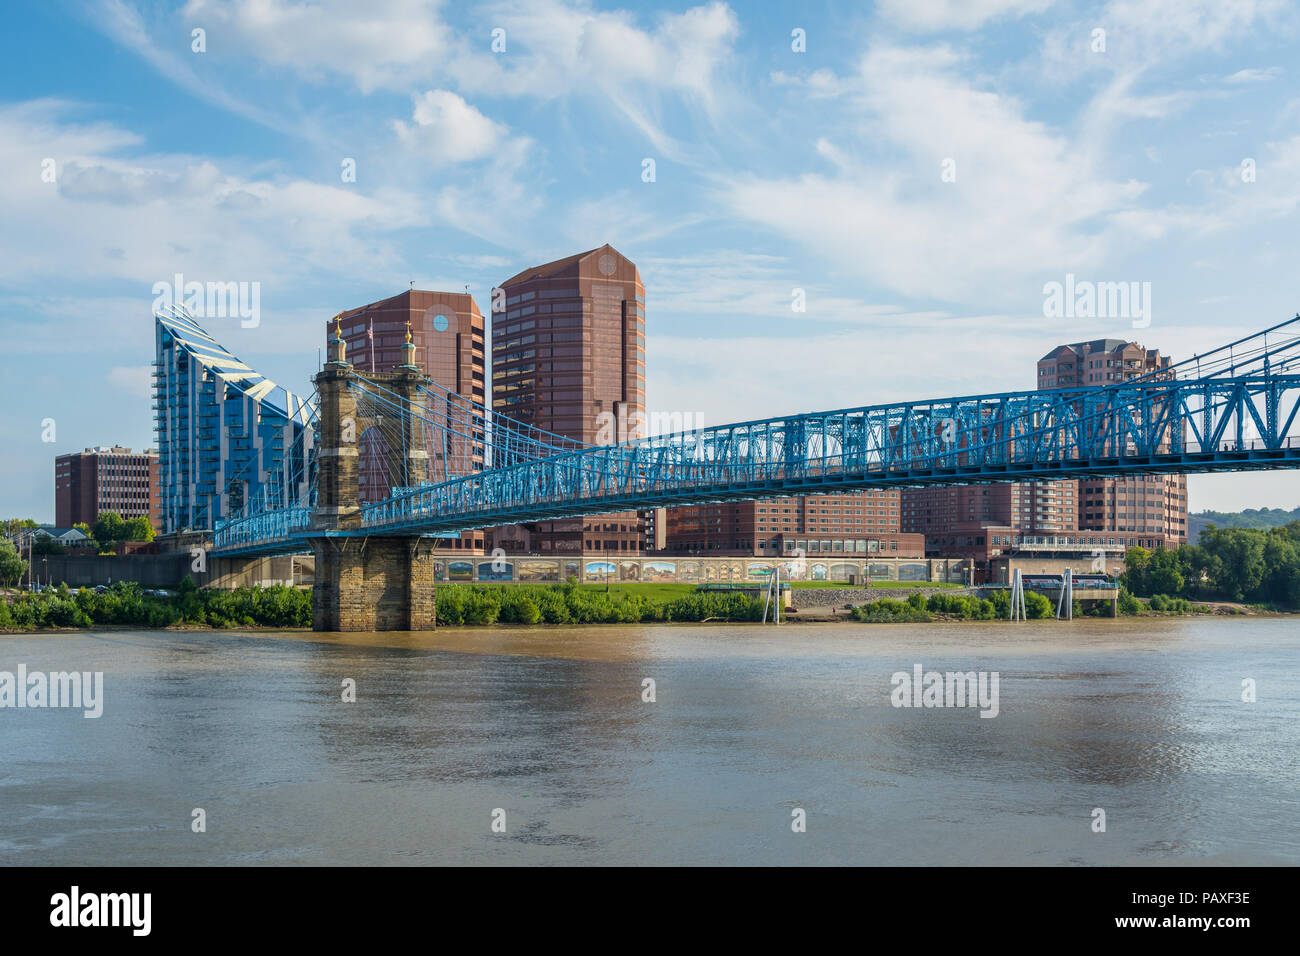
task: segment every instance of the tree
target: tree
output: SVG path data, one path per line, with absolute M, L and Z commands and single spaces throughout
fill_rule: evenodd
M 1215 582 L 1220 592 L 1231 600 L 1240 602 L 1256 594 L 1262 584 L 1266 569 L 1264 561 L 1264 536 L 1260 531 L 1236 528 L 1228 529 L 1212 528 L 1202 533 L 1202 546 L 1217 556 L 1221 563 L 1220 575 Z
M 24 519 L 11 518 L 0 521 L 0 528 L 6 536 L 13 538 L 20 532 L 25 529 L 38 527 L 38 523 L 30 518 Z
M 27 568 L 27 562 L 20 557 L 14 544 L 6 539 L 0 539 L 0 581 L 6 585 L 18 583 Z
M 1121 577 L 1122 584 L 1134 594 L 1147 594 L 1147 576 L 1150 568 L 1153 552 L 1143 547 L 1131 547 L 1126 551 L 1124 559 L 1125 570 Z
M 1268 529 L 1264 534 L 1263 557 L 1266 569 L 1260 595 L 1266 601 L 1277 604 L 1294 604 L 1295 583 L 1300 571 L 1300 523 L 1293 523 L 1284 527 Z
M 118 543 L 127 540 L 126 524 L 118 512 L 108 511 L 99 514 L 95 523 L 92 536 L 103 550 L 116 550 Z
M 1185 582 L 1179 550 L 1160 549 L 1153 552 L 1147 568 L 1145 584 L 1148 589 L 1146 593 L 1174 595 L 1181 594 Z
M 126 540 L 137 542 L 151 542 L 154 537 L 154 531 L 147 517 L 143 516 L 138 516 L 125 521 Z

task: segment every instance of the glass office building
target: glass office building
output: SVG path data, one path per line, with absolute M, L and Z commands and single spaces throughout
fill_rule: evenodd
M 220 345 L 182 308 L 155 315 L 156 358 L 153 364 L 155 421 L 158 449 L 161 534 L 214 529 L 216 522 L 240 513 L 249 504 L 255 509 L 306 501 L 314 462 L 314 410 L 309 402 L 260 375 Z

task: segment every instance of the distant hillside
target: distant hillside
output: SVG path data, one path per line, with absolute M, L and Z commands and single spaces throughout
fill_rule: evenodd
M 1294 521 L 1300 520 L 1300 506 L 1290 511 L 1269 508 L 1255 509 L 1247 509 L 1241 512 L 1230 513 L 1207 511 L 1188 516 L 1188 540 L 1194 543 L 1199 541 L 1201 531 L 1210 524 L 1226 528 L 1266 528 L 1282 526 Z

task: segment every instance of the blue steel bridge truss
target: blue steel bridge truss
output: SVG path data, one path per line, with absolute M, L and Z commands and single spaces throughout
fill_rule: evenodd
M 462 424 L 431 418 L 426 425 L 482 444 L 485 470 L 413 487 L 394 485 L 388 498 L 362 506 L 362 528 L 344 535 L 444 535 L 482 527 L 644 508 L 876 488 L 1046 480 L 1116 475 L 1300 468 L 1300 321 L 1299 317 L 1192 359 L 1115 385 L 999 393 L 869 406 L 718 426 L 608 446 L 585 446 L 536 432 L 482 409 L 473 409 Z M 214 537 L 214 552 L 227 554 L 304 550 L 310 506 L 304 503 L 246 517 L 223 526 Z M 378 386 L 358 376 L 352 387 L 397 410 L 402 408 Z

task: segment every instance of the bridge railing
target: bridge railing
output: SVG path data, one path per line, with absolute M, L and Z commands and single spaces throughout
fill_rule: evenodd
M 312 506 L 298 505 L 250 515 L 227 523 L 216 530 L 212 544 L 214 550 L 235 550 L 245 546 L 260 545 L 284 541 L 309 527 Z
M 674 493 L 693 486 L 704 492 L 726 486 L 810 483 L 831 477 L 892 478 L 929 472 L 1037 468 L 1048 479 L 1055 464 L 1163 457 L 1218 452 L 1295 448 L 1296 407 L 1300 402 L 1300 377 L 1270 375 L 1244 378 L 1154 382 L 1106 389 L 1047 390 L 872 407 L 723 426 L 565 454 L 417 489 L 363 509 L 363 524 L 380 526 L 445 515 L 497 514 L 511 508 Z
M 1059 474 L 1111 474 L 1124 469 L 1212 470 L 1220 465 L 1206 456 L 1250 456 L 1265 463 L 1298 447 L 1297 411 L 1300 405 L 1300 317 L 1207 353 L 1126 381 L 1104 386 L 989 394 L 854 408 L 713 427 L 609 446 L 566 448 L 560 436 L 544 437 L 475 405 L 454 428 L 457 436 L 483 443 L 486 455 L 509 464 L 392 493 L 389 499 L 362 507 L 362 526 L 371 530 L 453 524 L 466 528 L 505 521 L 598 511 L 603 503 L 633 507 L 743 496 L 761 497 L 840 486 L 1050 479 Z M 286 517 L 284 525 L 248 525 L 237 532 L 241 540 L 255 541 L 258 534 L 288 534 L 307 525 L 302 515 Z M 356 383 L 390 413 L 424 415 L 372 383 Z

